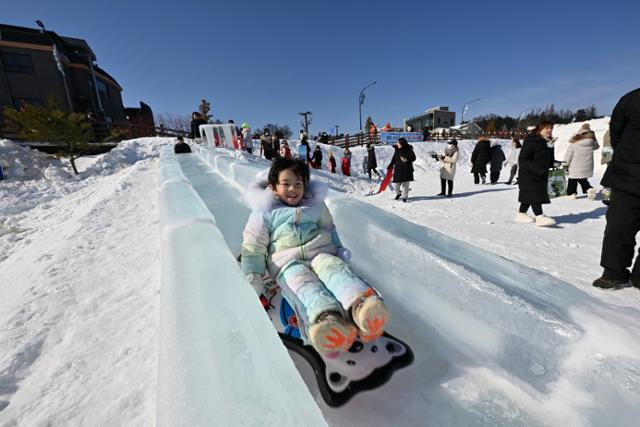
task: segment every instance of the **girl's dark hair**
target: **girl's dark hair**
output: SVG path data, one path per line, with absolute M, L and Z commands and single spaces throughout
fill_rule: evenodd
M 522 148 L 522 145 L 520 141 L 518 141 L 520 140 L 515 138 L 511 141 L 516 145 L 516 148 Z
M 537 124 L 536 126 L 532 132 L 533 133 L 537 135 L 540 135 L 540 133 L 543 129 L 554 125 L 550 122 L 551 121 L 546 120 Z
M 273 160 L 268 176 L 268 181 L 271 186 L 274 187 L 278 184 L 279 175 L 281 171 L 289 169 L 297 176 L 301 178 L 306 188 L 309 182 L 310 176 L 309 168 L 304 161 L 297 159 L 288 159 L 281 157 L 279 157 Z
M 398 139 L 398 142 L 402 148 L 406 148 L 409 145 L 407 141 L 404 137 L 402 137 Z

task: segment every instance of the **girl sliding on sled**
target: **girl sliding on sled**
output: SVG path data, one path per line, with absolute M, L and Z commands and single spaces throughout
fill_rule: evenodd
M 352 271 L 348 263 L 350 252 L 342 246 L 334 225 L 332 217 L 324 201 L 328 189 L 322 183 L 310 182 L 309 168 L 304 161 L 278 158 L 273 161 L 267 182 L 249 189 L 247 197 L 253 209 L 243 233 L 241 267 L 251 285 L 259 296 L 266 292 L 262 278 L 266 270 L 281 288 L 283 295 L 296 311 L 303 339 L 321 354 L 348 350 L 358 334 L 362 341 L 371 341 L 380 337 L 389 318 L 388 310 L 378 294 Z

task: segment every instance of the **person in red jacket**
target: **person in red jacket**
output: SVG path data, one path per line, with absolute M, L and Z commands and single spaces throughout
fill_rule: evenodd
M 350 171 L 351 153 L 348 147 L 346 147 L 343 152 L 343 155 L 341 163 L 342 171 L 343 175 L 348 176 L 350 176 Z

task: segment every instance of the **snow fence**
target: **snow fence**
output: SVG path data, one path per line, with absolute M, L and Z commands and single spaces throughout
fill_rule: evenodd
M 191 426 L 224 425 L 299 425 L 303 419 L 306 425 L 327 425 L 321 413 L 250 286 L 246 282 L 211 213 L 183 174 L 175 155 L 169 149 L 161 154 L 159 177 L 159 195 L 162 259 L 161 322 L 158 388 L 157 426 L 187 425 Z

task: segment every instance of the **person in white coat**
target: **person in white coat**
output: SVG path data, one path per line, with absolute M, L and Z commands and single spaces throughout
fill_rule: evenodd
M 579 184 L 590 200 L 595 200 L 596 192 L 587 179 L 592 177 L 594 172 L 594 151 L 600 148 L 594 133 L 590 128 L 589 124 L 585 123 L 575 135 L 570 140 L 564 159 L 565 166 L 568 170 L 567 196 L 575 199 L 577 194 L 577 185 Z
M 456 168 L 456 162 L 458 161 L 459 155 L 457 144 L 457 140 L 453 139 L 449 143 L 444 153 L 438 156 L 438 158 L 442 164 L 440 171 L 441 185 L 441 191 L 437 196 L 442 196 L 451 197 L 453 190 L 453 184 Z M 448 192 L 446 191 L 448 185 Z
M 253 142 L 251 132 L 251 130 L 247 122 L 243 122 L 241 128 L 243 130 L 241 130 L 243 138 L 244 149 L 251 154 L 253 149 Z
M 516 175 L 518 168 L 518 160 L 522 146 L 519 140 L 515 136 L 512 141 L 512 148 L 507 159 L 505 163 L 507 167 L 510 171 L 509 179 L 506 183 L 509 185 L 513 184 L 517 184 L 517 177 L 515 183 L 513 180 Z

